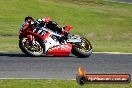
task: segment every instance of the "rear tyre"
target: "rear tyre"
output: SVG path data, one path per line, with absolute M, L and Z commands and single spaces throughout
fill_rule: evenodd
M 81 43 L 77 43 L 73 44 L 72 51 L 71 50 L 72 54 L 73 54 L 78 57 L 80 57 L 84 58 L 89 57 L 92 53 L 92 45 L 91 44 L 86 38 L 82 37 L 81 40 L 82 38 L 82 42 Z
M 43 49 L 38 41 L 37 42 L 36 40 L 34 45 L 31 45 L 31 44 L 27 38 L 25 37 L 24 37 L 20 39 L 19 42 L 19 47 L 23 53 L 24 53 L 29 56 L 41 56 L 43 53 Z

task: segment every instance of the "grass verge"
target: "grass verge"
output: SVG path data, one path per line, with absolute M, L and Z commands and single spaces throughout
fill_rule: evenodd
M 18 37 L 14 36 L 3 36 L 5 37 L 1 36 L 0 37 L 0 51 L 20 51 L 18 44 Z
M 128 84 L 87 84 L 82 86 L 77 84 L 76 81 L 68 80 L 0 80 L 0 88 L 130 88 L 132 87 L 132 83 Z
M 14 35 L 12 36 L 17 36 L 18 34 L 18 29 L 21 24 L 26 16 L 30 15 L 34 18 L 42 18 L 45 16 L 49 16 L 54 20 L 56 21 L 63 26 L 69 24 L 73 26 L 73 30 L 70 32 L 74 34 L 79 34 L 84 36 L 88 38 L 91 42 L 93 46 L 93 50 L 95 51 L 99 51 L 126 52 L 132 52 L 132 27 L 131 29 L 132 21 L 132 5 L 130 4 L 113 2 L 101 0 L 47 0 L 49 1 L 43 0 L 21 0 L 23 1 L 17 0 L 0 0 L 0 35 L 9 36 Z M 7 39 L 3 40 L 1 38 L 0 43 L 1 47 L 0 48 L 1 51 L 5 50 L 10 51 L 19 50 L 16 48 L 18 45 L 18 39 L 15 40 L 15 38 L 9 38 L 11 39 L 10 41 L 8 37 Z M 13 48 L 10 47 L 15 47 Z

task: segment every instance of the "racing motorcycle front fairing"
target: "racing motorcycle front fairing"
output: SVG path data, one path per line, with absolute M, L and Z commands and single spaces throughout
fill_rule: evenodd
M 48 55 L 61 56 L 69 56 L 70 52 L 71 54 L 72 49 L 72 45 L 75 43 L 81 43 L 81 37 L 78 35 L 70 35 L 66 42 L 67 42 L 67 44 L 63 44 L 55 46 L 53 46 L 53 47 L 48 49 L 46 54 Z M 51 44 L 47 44 L 46 46 L 50 45 Z
M 46 54 L 48 55 L 59 56 L 69 56 L 69 55 L 71 52 L 72 48 L 72 44 L 64 44 L 56 46 L 55 46 L 51 48 L 49 48 Z

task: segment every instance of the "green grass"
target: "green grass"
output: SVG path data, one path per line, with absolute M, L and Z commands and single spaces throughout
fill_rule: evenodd
M 132 86 L 131 82 L 130 84 L 87 84 L 82 86 L 77 84 L 76 81 L 68 80 L 0 80 L 0 88 L 131 88 Z
M 18 44 L 18 38 L 13 36 L 8 37 L 10 36 L 8 36 L 4 37 L 0 36 L 0 50 L 3 51 L 20 51 Z
M 108 2 L 103 0 L 0 0 L 0 35 L 18 35 L 18 29 L 21 24 L 26 16 L 31 16 L 34 18 L 42 18 L 46 16 L 51 16 L 52 20 L 56 21 L 62 26 L 68 25 L 69 24 L 73 26 L 73 30 L 70 32 L 74 34 L 79 34 L 83 35 L 88 38 L 91 42 L 93 46 L 93 50 L 96 51 L 104 51 L 125 52 L 132 52 L 132 27 L 131 29 L 132 23 L 132 6 L 131 4 L 121 3 L 113 3 L 109 1 Z M 17 39 L 15 40 L 15 38 L 11 38 L 11 42 L 7 41 L 10 39 L 0 40 L 0 45 L 6 44 L 4 46 L 8 51 L 8 47 L 16 47 L 18 43 Z M 11 51 L 16 50 L 16 48 L 12 48 Z M 1 45 L 0 50 L 5 50 L 3 49 Z M 13 43 L 14 40 L 15 42 Z

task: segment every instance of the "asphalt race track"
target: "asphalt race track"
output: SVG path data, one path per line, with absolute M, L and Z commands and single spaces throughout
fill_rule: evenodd
M 132 0 L 111 0 L 114 1 L 121 2 L 132 3 Z
M 86 58 L 78 58 L 72 55 L 68 57 L 54 57 L 50 56 L 36 57 L 29 57 L 24 54 L 20 53 L 15 53 L 1 52 L 0 55 L 0 78 L 30 78 L 49 79 L 75 79 L 77 71 L 77 69 L 80 65 L 86 69 L 87 73 L 116 73 L 128 73 L 132 75 L 132 54 L 115 54 L 95 53 L 90 56 L 92 57 Z

